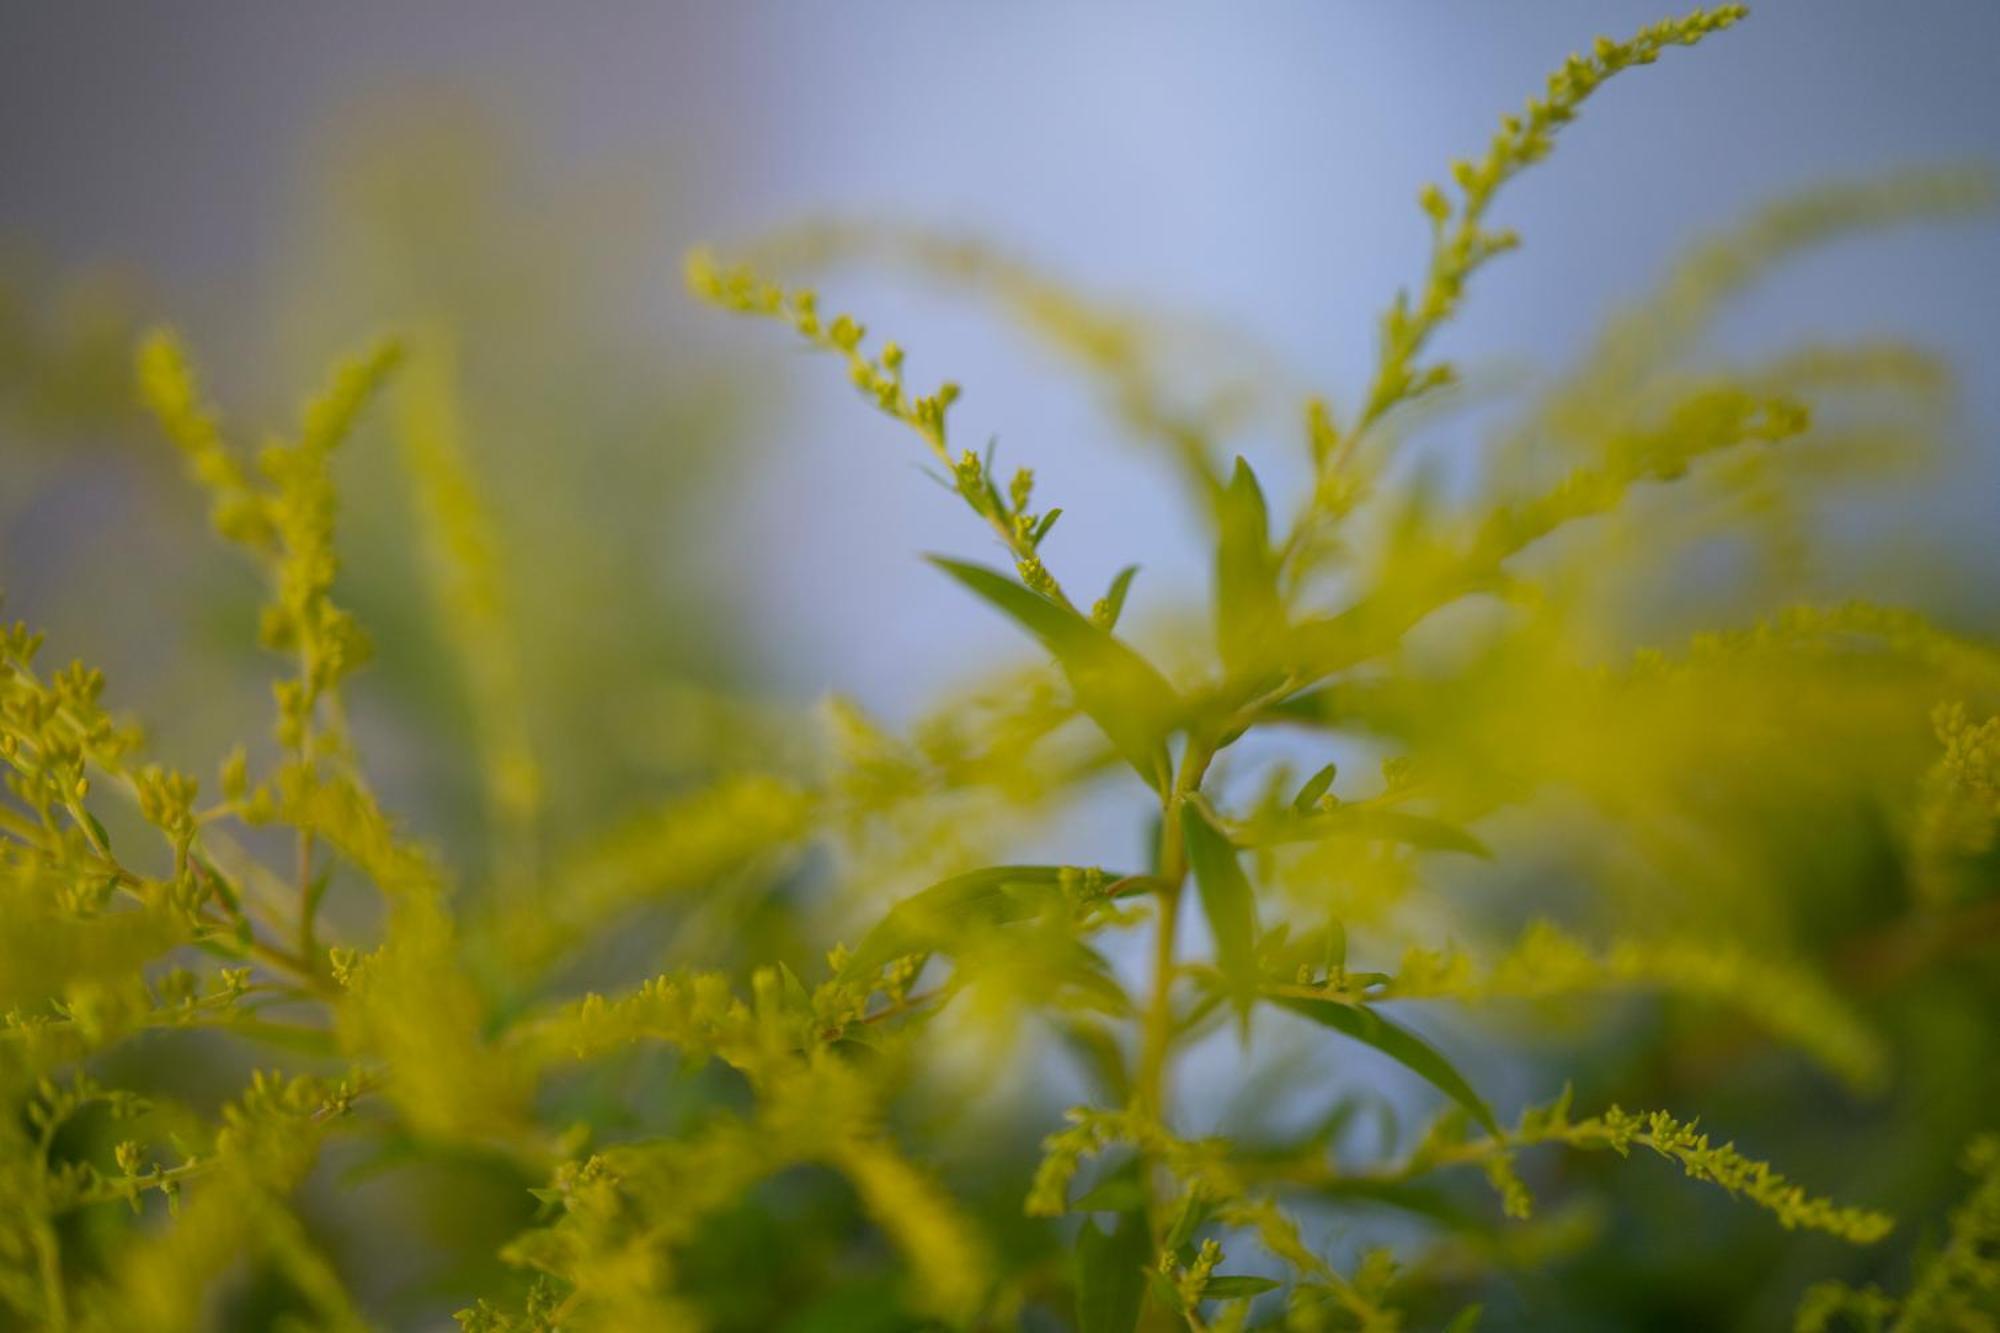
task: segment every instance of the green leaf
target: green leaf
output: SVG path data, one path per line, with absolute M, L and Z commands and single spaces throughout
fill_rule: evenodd
M 1337 764 L 1328 763 L 1309 778 L 1300 788 L 1293 801 L 1293 809 L 1300 814 L 1308 814 L 1330 788 L 1337 774 Z
M 1426 850 L 1451 851 L 1490 860 L 1491 850 L 1472 834 L 1445 820 L 1405 811 L 1354 805 L 1306 814 L 1282 812 L 1248 821 L 1237 833 L 1245 846 L 1258 847 L 1345 837 L 1397 843 Z
M 1249 1298 L 1278 1288 L 1281 1284 L 1273 1279 L 1249 1275 L 1215 1275 L 1208 1280 L 1203 1289 L 1201 1299 L 1205 1301 Z
M 1105 596 L 1094 611 L 1093 619 L 1108 631 L 1114 628 L 1120 618 L 1131 585 L 1140 567 L 1135 564 L 1123 567 L 1114 577 Z
M 210 890 L 221 903 L 234 924 L 237 942 L 246 951 L 252 946 L 254 935 L 252 925 L 242 909 L 240 894 L 225 876 L 207 859 L 198 855 L 191 855 L 190 861 L 204 873 Z
M 1086 1017 L 1068 1018 L 1056 1016 L 1054 1024 L 1061 1041 L 1091 1081 L 1098 1099 L 1106 1104 L 1120 1104 L 1129 1099 L 1130 1089 L 1125 1054 L 1112 1033 L 1095 1021 Z
M 1182 705 L 1172 686 L 1146 659 L 1103 628 L 1070 609 L 986 567 L 932 555 L 930 562 L 1025 628 L 1054 656 L 1069 682 L 1079 708 L 1095 722 L 1118 751 L 1155 790 L 1164 793 L 1169 779 L 1169 758 L 1164 740 L 1181 719 Z
M 1218 497 L 1219 533 L 1215 566 L 1215 614 L 1218 651 L 1225 666 L 1234 675 L 1246 674 L 1268 664 L 1274 650 L 1285 638 L 1285 617 L 1277 583 L 1278 565 L 1269 548 L 1267 507 L 1260 486 L 1244 458 L 1237 457 L 1229 486 Z
M 1304 932 L 1281 948 L 1274 946 L 1268 935 L 1260 953 L 1266 976 L 1282 977 L 1294 975 L 1300 968 L 1311 968 L 1326 976 L 1346 975 L 1347 952 L 1347 936 L 1344 924 L 1338 917 L 1330 917 L 1325 927 Z
M 1047 954 L 1045 958 L 1014 958 L 1027 975 L 1041 978 L 1042 986 L 1038 992 L 1050 1003 L 1062 1003 L 1089 1009 L 1114 1017 L 1123 1017 L 1131 1013 L 1131 998 L 1106 959 L 1095 950 L 1075 939 L 1066 939 L 1056 949 L 1044 944 L 1033 945 L 1033 952 Z
M 1058 883 L 1065 867 L 1012 865 L 984 868 L 947 879 L 898 903 L 864 938 L 853 952 L 839 974 L 844 981 L 868 975 L 894 959 L 909 954 L 945 951 L 970 929 L 996 927 L 1028 918 L 1039 912 Z
M 1256 958 L 1257 917 L 1253 891 L 1239 864 L 1234 846 L 1215 826 L 1197 802 L 1190 800 L 1182 805 L 1182 831 L 1206 919 L 1216 942 L 1217 964 L 1240 1015 L 1246 1022 L 1259 979 Z
M 1130 1011 L 1130 998 L 1104 958 L 1070 933 L 1067 903 L 1059 886 L 1067 866 L 998 866 L 949 878 L 900 902 L 866 934 L 840 970 L 839 979 L 848 983 L 865 979 L 892 960 L 906 955 L 940 953 L 962 958 L 996 929 L 1040 918 L 1049 924 L 1052 932 L 1003 957 L 1033 979 L 1035 990 L 1050 1001 L 1121 1017 Z
M 1189 1243 L 1197 1231 L 1210 1218 L 1214 1205 L 1197 1191 L 1191 1191 L 1187 1195 L 1164 1241 L 1163 1249 L 1168 1252 L 1176 1252 Z
M 1091 1218 L 1086 1218 L 1079 1233 L 1075 1252 L 1077 1314 L 1079 1333 L 1131 1333 L 1137 1326 L 1144 1294 L 1150 1247 L 1144 1215 L 1136 1210 L 1122 1213 L 1113 1232 L 1102 1232 Z
M 1411 1032 L 1368 1007 L 1287 995 L 1267 996 L 1274 1003 L 1372 1047 L 1400 1063 L 1448 1095 L 1490 1133 L 1497 1137 L 1501 1131 L 1488 1105 L 1442 1054 Z
M 334 866 L 329 862 L 308 884 L 302 896 L 300 911 L 309 918 L 316 913 L 330 886 Z
M 780 960 L 778 965 L 783 991 L 787 1003 L 795 1013 L 812 1013 L 811 995 L 801 980 L 789 965 Z
M 1162 1308 L 1175 1314 L 1184 1316 L 1187 1312 L 1175 1283 L 1155 1267 L 1149 1265 L 1143 1270 L 1145 1279 L 1155 1300 Z

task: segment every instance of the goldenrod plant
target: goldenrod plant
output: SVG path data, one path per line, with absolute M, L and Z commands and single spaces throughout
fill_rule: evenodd
M 1101 384 L 1114 417 L 1181 479 L 1206 532 L 1212 586 L 1192 610 L 1127 566 L 1099 580 L 1059 567 L 1055 534 L 1110 517 L 1062 510 L 961 435 L 973 398 L 805 287 L 700 251 L 686 261 L 693 295 L 802 338 L 907 437 L 1000 560 L 932 555 L 938 574 L 1023 635 L 1021 661 L 956 687 L 904 729 L 829 699 L 814 744 L 784 706 L 703 693 L 679 712 L 707 775 L 586 831 L 554 820 L 522 642 L 566 631 L 515 616 L 498 521 L 455 399 L 455 336 L 425 324 L 343 361 L 294 427 L 247 453 L 169 331 L 137 348 L 137 393 L 265 591 L 257 638 L 279 661 L 271 725 L 196 774 L 159 759 L 98 670 L 52 665 L 25 624 L 0 636 L 0 1104 L 0 1327 L 57 1330 L 449 1326 L 479 1333 L 679 1329 L 1374 1330 L 1639 1326 L 1966 1331 L 2000 1321 L 1994 1147 L 2000 792 L 2000 642 L 1888 604 L 1796 596 L 1827 547 L 1815 502 L 1899 466 L 1945 431 L 1948 369 L 1903 344 L 1808 346 L 1764 362 L 1715 365 L 1702 337 L 1728 299 L 1792 254 L 1859 229 L 1966 215 L 1989 202 L 1982 176 L 1941 170 L 1829 187 L 1781 202 L 1693 254 L 1561 374 L 1494 413 L 1495 382 L 1459 372 L 1437 347 L 1481 268 L 1518 242 L 1492 219 L 1508 185 L 1612 77 L 1723 33 L 1746 15 L 1727 5 L 1594 43 L 1419 202 L 1433 241 L 1422 284 L 1390 305 L 1359 397 L 1294 401 L 1296 485 L 1283 497 L 1223 441 L 1285 377 L 1219 357 L 1182 374 L 1173 320 L 1099 302 L 991 249 L 924 233 L 815 228 L 751 251 L 778 268 L 889 259 L 992 298 Z M 335 461 L 372 414 L 406 466 L 438 634 L 455 649 L 490 842 L 468 856 L 419 836 L 380 794 L 350 700 L 373 645 L 342 596 Z M 473 1198 L 507 1234 L 478 1254 L 455 1226 L 415 1241 L 427 1297 L 397 1299 L 353 1254 L 353 1232 Z M 1742 565 L 1726 591 L 1689 598 L 1672 567 L 1722 550 Z M 1104 839 L 1086 864 L 1032 858 L 1058 820 Z M 647 915 L 668 925 L 636 976 L 616 946 Z M 1968 1201 L 1935 1169 L 1945 1136 L 1978 1180 Z M 1441 436 L 1478 441 L 1447 469 Z

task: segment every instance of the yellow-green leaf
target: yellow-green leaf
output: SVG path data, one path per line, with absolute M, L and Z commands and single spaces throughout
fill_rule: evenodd
M 971 928 L 1000 926 L 1035 915 L 1059 882 L 1065 866 L 1009 865 L 990 867 L 946 879 L 901 901 L 865 936 L 842 967 L 842 978 L 857 979 L 904 955 L 940 951 Z
M 1277 586 L 1278 567 L 1269 546 L 1267 507 L 1260 486 L 1244 458 L 1237 457 L 1230 484 L 1218 496 L 1218 538 L 1215 573 L 1215 617 L 1218 652 L 1231 675 L 1247 674 L 1268 663 L 1285 634 L 1285 617 Z
M 1238 861 L 1235 847 L 1211 821 L 1199 804 L 1191 800 L 1182 806 L 1182 831 L 1206 920 L 1215 940 L 1217 965 L 1239 1013 L 1246 1016 L 1255 995 L 1258 978 L 1256 958 L 1257 915 L 1252 888 Z
M 1488 1105 L 1445 1057 L 1427 1043 L 1373 1009 L 1365 1006 L 1286 995 L 1268 996 L 1274 1004 L 1308 1018 L 1378 1050 L 1425 1079 L 1459 1104 L 1482 1126 L 1497 1137 L 1501 1131 Z
M 1027 630 L 1054 656 L 1069 682 L 1079 708 L 1095 722 L 1118 751 L 1156 791 L 1165 791 L 1169 770 L 1165 739 L 1181 719 L 1181 702 L 1169 682 L 1137 652 L 1082 615 L 990 569 L 933 555 L 929 561 Z
M 1151 1247 L 1143 1210 L 1121 1211 L 1115 1228 L 1108 1233 L 1099 1229 L 1092 1218 L 1086 1217 L 1079 1232 L 1075 1251 L 1077 1322 L 1080 1333 L 1132 1333 L 1139 1320 Z
M 1258 847 L 1342 837 L 1398 843 L 1426 850 L 1449 851 L 1490 859 L 1490 850 L 1476 837 L 1446 820 L 1405 811 L 1356 805 L 1305 814 L 1287 810 L 1252 820 L 1238 831 L 1239 840 L 1246 846 Z

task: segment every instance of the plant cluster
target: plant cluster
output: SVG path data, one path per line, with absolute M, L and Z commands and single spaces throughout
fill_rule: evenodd
M 1478 384 L 1434 350 L 1480 269 L 1518 243 L 1488 215 L 1606 80 L 1729 29 L 1745 12 L 1726 5 L 1594 44 L 1419 201 L 1433 236 L 1426 277 L 1382 316 L 1378 359 L 1351 411 L 1314 397 L 1295 409 L 1305 482 L 1284 512 L 1246 459 L 1218 449 L 1231 391 L 1180 399 L 1161 320 L 1096 305 L 1010 260 L 935 237 L 888 248 L 924 273 L 982 290 L 1094 375 L 1116 415 L 1177 469 L 1210 538 L 1209 603 L 1134 634 L 1135 565 L 1094 587 L 1045 556 L 1063 511 L 956 434 L 959 386 L 917 387 L 909 352 L 797 286 L 699 252 L 686 265 L 696 297 L 776 323 L 838 361 L 865 401 L 909 433 L 1004 555 L 1005 568 L 937 555 L 932 564 L 1033 642 L 1038 660 L 956 694 L 901 734 L 836 700 L 814 756 L 760 755 L 603 832 L 552 846 L 499 566 L 504 542 L 452 420 L 437 345 L 383 343 L 339 367 L 290 435 L 243 455 L 171 334 L 138 349 L 138 391 L 266 591 L 258 640 L 282 662 L 269 741 L 221 757 L 212 782 L 158 762 L 83 664 L 48 669 L 27 626 L 0 637 L 0 1106 L 0 1309 L 9 1328 L 200 1328 L 248 1266 L 289 1328 L 365 1328 L 377 1319 L 300 1210 L 328 1160 L 478 1157 L 521 1183 L 522 1223 L 500 1253 L 513 1275 L 456 1315 L 471 1332 L 686 1328 L 1473 1329 L 1487 1281 L 1593 1244 L 1592 1219 L 1542 1200 L 1586 1192 L 1550 1159 L 1640 1158 L 1761 1212 L 1771 1228 L 1876 1248 L 1898 1225 L 1867 1191 L 1851 1203 L 1684 1105 L 1626 1109 L 1522 1056 L 1505 1118 L 1473 1024 L 1418 1012 L 1591 1014 L 1630 994 L 1688 1006 L 1733 1049 L 1798 1051 L 1820 1096 L 1859 1106 L 1895 1084 L 1900 1058 L 1869 995 L 1993 949 L 2000 781 L 2000 645 L 1866 602 L 1717 607 L 1740 624 L 1661 648 L 1625 641 L 1615 613 L 1659 552 L 1737 534 L 1780 573 L 1812 546 L 1807 499 L 1931 427 L 1947 377 L 1909 347 L 1832 345 L 1727 370 L 1701 365 L 1696 344 L 1725 301 L 1777 260 L 1853 230 L 1980 207 L 1984 182 L 1949 172 L 1831 188 L 1780 204 L 1692 256 L 1498 433 L 1463 487 L 1443 487 L 1420 444 Z M 334 457 L 398 373 L 407 396 L 398 417 L 446 632 L 461 651 L 499 855 L 467 885 L 377 797 L 346 700 L 371 643 L 339 598 Z M 1968 1150 L 1977 1185 L 1906 1286 L 1820 1284 L 1797 1310 L 1800 1329 L 1971 1330 L 1996 1319 L 1994 1143 Z M 1845 954 L 1799 926 L 1818 909 L 1771 876 L 1763 838 L 1826 793 L 1867 787 L 1891 817 L 1903 877 Z M 749 900 L 787 921 L 724 957 L 600 991 L 578 984 L 573 961 L 646 907 L 670 909 L 699 940 L 704 911 Z M 270 1059 L 217 1106 L 124 1084 L 133 1050 L 204 1032 Z M 1144 854 L 1101 866 L 1006 860 L 1039 825 L 1102 795 L 1143 798 Z M 1030 1115 L 1059 1058 L 1082 1099 L 1040 1137 L 1036 1163 L 953 1136 L 990 1106 Z M 766 247 L 773 263 L 832 265 L 875 242 L 835 228 Z M 667 1071 L 644 1098 L 604 1094 L 637 1067 Z M 1503 877 L 1517 858 L 1528 876 L 1587 884 L 1568 897 Z M 336 932 L 322 909 L 337 895 L 373 906 Z M 835 882 L 811 907 L 785 898 L 818 876 Z

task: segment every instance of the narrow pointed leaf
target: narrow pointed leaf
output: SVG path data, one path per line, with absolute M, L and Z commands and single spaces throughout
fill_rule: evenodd
M 1247 1275 L 1231 1275 L 1219 1274 L 1211 1277 L 1203 1287 L 1201 1299 L 1205 1301 L 1249 1298 L 1278 1288 L 1282 1284 L 1269 1278 Z
M 1293 809 L 1302 814 L 1309 813 L 1330 788 L 1337 774 L 1337 765 L 1330 763 L 1320 769 L 1301 786 L 1293 801 Z
M 1179 720 L 1182 704 L 1166 679 L 1136 651 L 1076 612 L 986 567 L 933 556 L 931 562 L 1035 636 L 1058 662 L 1070 684 L 1079 708 L 1094 720 L 1115 748 L 1156 791 L 1164 791 L 1168 778 L 1168 756 L 1164 740 Z
M 1373 1009 L 1362 1006 L 1291 996 L 1272 996 L 1272 1002 L 1370 1046 L 1411 1070 L 1449 1096 L 1490 1133 L 1498 1136 L 1501 1131 L 1488 1105 L 1443 1055 L 1420 1038 Z
M 1154 1300 L 1161 1308 L 1179 1316 L 1184 1316 L 1187 1311 L 1179 1292 L 1173 1281 L 1155 1267 L 1149 1265 L 1144 1271 L 1146 1283 Z
M 1075 635 L 1074 621 L 1080 619 L 1055 602 L 988 567 L 939 556 L 928 556 L 928 561 L 1024 627 L 1060 658 L 1061 652 Z
M 1092 1218 L 1086 1218 L 1078 1235 L 1076 1250 L 1077 1326 L 1081 1333 L 1131 1333 L 1137 1326 L 1144 1296 L 1150 1244 L 1143 1213 L 1136 1211 L 1121 1212 L 1117 1225 L 1109 1234 L 1099 1229 Z
M 1103 955 L 1079 941 L 1069 940 L 1045 962 L 1027 965 L 1027 972 L 1045 975 L 1047 988 L 1043 993 L 1049 1003 L 1061 1002 L 1088 1009 L 1116 1018 L 1128 1015 L 1132 1010 L 1130 996 Z
M 811 995 L 801 980 L 789 965 L 781 961 L 778 965 L 783 990 L 787 1003 L 794 1012 L 810 1013 L 812 1008 Z
M 1490 849 L 1474 835 L 1447 821 L 1410 812 L 1358 805 L 1337 807 L 1329 811 L 1256 819 L 1237 831 L 1243 845 L 1256 847 L 1346 837 L 1397 843 L 1426 850 L 1447 851 L 1491 859 Z
M 1245 460 L 1238 456 L 1229 485 L 1219 494 L 1219 530 L 1215 574 L 1215 612 L 1218 652 L 1232 674 L 1242 674 L 1266 663 L 1284 636 L 1284 616 L 1277 586 L 1278 567 L 1269 547 L 1267 507 L 1260 486 Z
M 1176 1252 L 1189 1243 L 1197 1231 L 1210 1217 L 1214 1209 L 1214 1204 L 1203 1197 L 1199 1191 L 1190 1191 L 1186 1197 L 1181 1209 L 1169 1229 L 1162 1248 L 1168 1252 Z
M 1254 998 L 1258 979 L 1256 956 L 1257 917 L 1253 891 L 1238 861 L 1235 848 L 1194 801 L 1185 802 L 1181 812 L 1183 836 L 1205 916 L 1216 943 L 1217 964 L 1239 1013 L 1245 1017 Z
M 1122 615 L 1122 611 L 1131 585 L 1140 567 L 1135 564 L 1123 567 L 1114 577 L 1103 600 L 1104 613 L 1103 626 L 1107 631 L 1113 629 Z
M 1131 1092 L 1125 1053 L 1109 1030 L 1086 1016 L 1069 1019 L 1057 1015 L 1053 1023 L 1063 1044 L 1090 1081 L 1099 1100 L 1108 1104 L 1124 1103 Z
M 1345 969 L 1347 953 L 1347 936 L 1344 922 L 1337 918 L 1332 918 L 1325 929 L 1322 969 L 1328 975 Z

